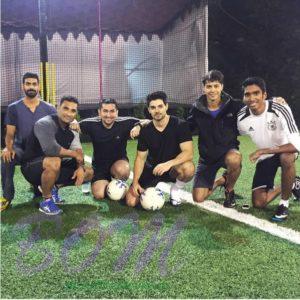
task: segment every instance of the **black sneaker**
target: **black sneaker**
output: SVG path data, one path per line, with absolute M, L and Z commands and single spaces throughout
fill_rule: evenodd
M 288 207 L 287 207 L 282 204 L 280 205 L 279 205 L 274 216 L 272 218 L 273 221 L 277 222 L 281 222 L 285 220 L 287 218 L 288 214 Z
M 293 200 L 298 201 L 300 200 L 300 177 L 298 176 L 296 176 L 294 182 L 294 189 L 293 187 L 292 192 L 295 198 L 295 199 Z
M 225 191 L 225 200 L 223 204 L 224 207 L 231 208 L 235 207 L 236 204 L 235 199 L 235 194 L 233 189 L 231 192 L 228 192 L 226 189 Z

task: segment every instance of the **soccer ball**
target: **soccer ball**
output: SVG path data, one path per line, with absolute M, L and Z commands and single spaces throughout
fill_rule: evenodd
M 111 200 L 118 201 L 122 199 L 125 195 L 128 190 L 128 185 L 123 181 L 118 179 L 114 179 L 108 184 L 107 189 L 107 194 Z
M 162 208 L 164 204 L 164 197 L 163 193 L 160 189 L 153 187 L 148 187 L 141 195 L 140 200 L 142 207 L 146 210 L 158 210 Z

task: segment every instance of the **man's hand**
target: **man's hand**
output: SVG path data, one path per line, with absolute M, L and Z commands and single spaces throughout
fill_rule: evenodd
M 139 125 L 134 126 L 131 130 L 130 133 L 131 140 L 132 139 L 133 139 L 139 136 L 141 128 Z
M 141 194 L 142 192 L 143 194 L 144 190 L 140 185 L 139 183 L 132 183 L 132 186 L 131 187 L 133 192 L 135 196 L 140 196 Z
M 276 103 L 283 105 L 287 105 L 287 103 L 285 99 L 281 97 L 273 97 L 273 101 Z
M 260 156 L 263 155 L 262 150 L 256 150 L 256 151 L 250 154 L 249 156 L 249 160 L 253 163 L 255 163 Z
M 78 120 L 75 120 L 71 122 L 69 126 L 70 129 L 75 131 L 81 133 L 80 126 L 78 122 L 76 121 Z
M 84 180 L 85 173 L 83 168 L 82 167 L 78 167 L 80 168 L 77 168 L 73 174 L 72 179 L 75 179 L 76 177 L 75 185 L 77 186 L 82 185 L 82 184 Z
M 3 150 L 1 155 L 4 162 L 7 163 L 11 162 L 15 157 L 15 152 L 12 148 L 12 150 L 10 150 L 5 147 Z
M 172 165 L 170 162 L 170 161 L 167 162 L 158 164 L 153 170 L 153 174 L 156 176 L 160 176 L 164 174 L 164 173 L 169 171 L 171 169 Z
M 75 155 L 74 158 L 75 158 L 78 165 L 83 165 L 84 163 L 84 158 L 83 154 L 75 151 Z

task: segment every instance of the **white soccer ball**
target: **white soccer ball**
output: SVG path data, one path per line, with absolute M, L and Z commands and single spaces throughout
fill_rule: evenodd
M 123 181 L 118 179 L 114 179 L 108 184 L 107 189 L 107 194 L 111 200 L 118 201 L 122 199 L 125 195 L 128 190 L 128 185 Z
M 140 200 L 142 207 L 146 210 L 158 210 L 162 208 L 164 204 L 164 197 L 163 193 L 160 189 L 153 187 L 148 187 L 141 195 Z

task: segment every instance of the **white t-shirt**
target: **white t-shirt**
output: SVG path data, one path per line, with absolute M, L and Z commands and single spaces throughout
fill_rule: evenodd
M 272 101 L 265 101 L 266 105 L 265 111 L 259 115 L 254 115 L 248 107 L 244 107 L 239 111 L 237 124 L 240 135 L 249 135 L 254 143 L 255 143 L 258 149 L 269 148 L 275 147 L 290 143 L 294 145 L 298 152 L 300 151 L 300 137 L 298 129 L 293 117 L 290 107 L 287 105 L 281 105 Z M 259 161 L 272 156 L 275 154 L 267 154 L 260 156 Z

